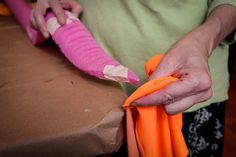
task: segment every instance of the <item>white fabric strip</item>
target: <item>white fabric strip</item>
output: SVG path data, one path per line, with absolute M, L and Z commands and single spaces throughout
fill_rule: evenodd
M 56 17 L 51 17 L 53 18 L 48 19 L 46 23 L 47 28 L 50 34 L 53 35 L 57 29 L 61 27 L 61 26 L 58 22 Z M 71 13 L 72 12 L 66 11 L 65 12 L 65 13 L 67 16 L 66 24 L 68 24 L 72 22 L 72 18 L 74 20 L 78 20 L 78 21 L 80 20 Z
M 70 18 L 68 19 L 78 20 L 79 21 L 78 17 L 75 16 L 75 15 L 68 11 L 65 11 L 65 14 Z
M 60 25 L 57 20 L 56 17 L 54 17 L 50 18 L 49 20 L 47 20 L 46 24 L 47 28 L 51 35 L 53 35 L 56 30 L 60 27 Z
M 103 71 L 104 77 L 107 79 L 116 81 L 121 82 L 126 82 L 130 81 L 128 79 L 128 68 L 123 67 L 125 66 L 120 65 L 116 66 L 112 65 L 106 65 Z

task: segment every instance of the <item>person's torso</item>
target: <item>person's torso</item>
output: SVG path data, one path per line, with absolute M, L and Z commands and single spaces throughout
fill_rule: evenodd
M 206 18 L 208 12 L 209 2 L 206 0 L 79 0 L 79 1 L 83 8 L 82 20 L 102 47 L 111 55 L 121 62 L 121 63 L 135 71 L 141 78 L 142 82 L 146 82 L 146 77 L 144 69 L 144 63 L 153 56 L 159 53 L 165 53 L 173 43 L 190 31 L 199 26 Z M 209 61 L 212 73 L 213 85 L 213 90 L 218 98 L 217 90 L 224 88 L 226 90 L 221 90 L 224 99 L 226 98 L 227 92 L 228 75 L 227 74 L 227 63 L 222 63 L 227 61 L 227 53 L 224 54 L 220 51 L 227 51 L 226 47 L 222 48 L 217 48 L 215 54 L 214 52 Z M 126 84 L 122 86 L 126 89 L 127 93 L 131 93 L 135 88 Z M 217 65 L 215 64 L 221 60 L 221 65 Z M 218 78 L 219 73 L 223 75 Z

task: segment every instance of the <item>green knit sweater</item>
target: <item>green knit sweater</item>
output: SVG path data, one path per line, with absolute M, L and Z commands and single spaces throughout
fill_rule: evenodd
M 156 0 L 78 0 L 83 8 L 82 20 L 92 33 L 96 39 L 107 52 L 126 66 L 132 69 L 140 76 L 142 83 L 146 81 L 146 77 L 144 67 L 144 63 L 151 57 L 157 54 L 166 52 L 169 47 L 180 38 L 190 31 L 199 26 L 213 9 L 219 5 L 226 4 L 236 6 L 236 0 Z M 209 59 L 210 70 L 211 72 L 213 84 L 213 97 L 206 102 L 195 105 L 187 111 L 193 111 L 201 107 L 209 105 L 209 104 L 226 100 L 228 97 L 227 93 L 228 89 L 228 71 L 227 67 L 228 53 L 228 45 L 226 42 L 222 42 L 213 52 Z M 128 94 L 132 93 L 136 87 L 122 83 L 122 86 Z

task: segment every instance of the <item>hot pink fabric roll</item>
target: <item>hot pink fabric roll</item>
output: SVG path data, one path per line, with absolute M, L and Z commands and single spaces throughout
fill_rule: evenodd
M 67 58 L 78 68 L 84 72 L 101 79 L 106 79 L 115 81 L 120 82 L 128 82 L 135 85 L 139 84 L 139 79 L 136 74 L 129 69 L 123 66 L 117 61 L 105 53 L 86 28 L 78 19 L 78 18 L 73 16 L 70 12 L 66 11 L 65 13 L 67 16 L 67 24 L 62 26 L 58 23 L 56 17 L 52 12 L 48 12 L 45 18 L 47 25 L 49 31 L 53 39 Z M 24 29 L 27 33 L 33 44 L 40 44 L 45 40 L 41 34 L 32 27 L 29 19 L 31 10 L 30 6 L 23 0 L 4 0 L 10 9 L 14 14 Z
M 32 43 L 36 45 L 41 43 L 45 41 L 45 40 L 41 33 L 37 31 L 33 28 L 31 26 L 30 20 L 29 20 L 31 9 L 29 5 L 24 1 L 26 0 L 4 0 L 6 4 L 10 9 L 12 11 L 16 18 L 20 23 L 23 28 L 27 33 L 28 37 L 31 39 Z
M 65 13 L 67 16 L 67 23 L 62 26 L 58 23 L 53 13 L 51 12 L 47 13 L 46 17 L 46 21 L 48 29 L 53 39 L 57 44 L 66 57 L 78 68 L 86 73 L 91 74 L 89 75 L 95 76 L 101 79 L 107 79 L 116 81 L 121 82 L 128 82 L 137 85 L 139 82 L 139 78 L 129 69 L 123 66 L 117 61 L 111 57 L 107 55 L 104 51 L 95 40 L 83 24 L 75 17 L 69 12 L 66 11 Z

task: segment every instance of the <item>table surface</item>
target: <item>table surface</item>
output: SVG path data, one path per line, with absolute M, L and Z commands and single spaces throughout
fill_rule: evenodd
M 31 44 L 25 33 L 17 23 L 13 17 L 0 17 L 0 83 L 0 155 L 9 156 L 19 155 L 26 156 L 38 156 L 89 156 L 112 152 L 118 149 L 123 140 L 123 128 L 122 121 L 124 113 L 121 106 L 126 97 L 120 88 L 117 83 L 96 79 L 80 72 L 63 56 L 55 44 L 51 40 L 37 47 Z

